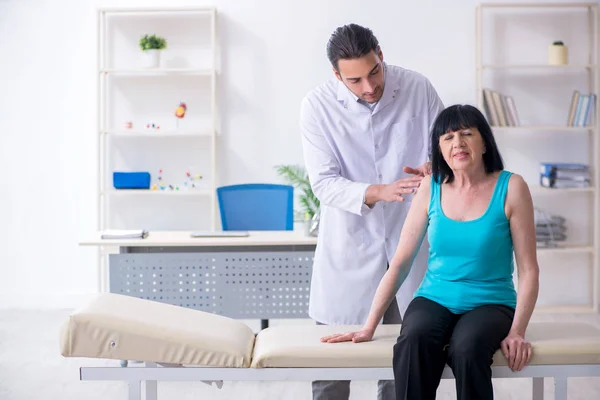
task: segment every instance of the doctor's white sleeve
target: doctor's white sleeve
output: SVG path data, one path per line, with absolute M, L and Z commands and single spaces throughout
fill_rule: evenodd
M 438 94 L 432 84 L 428 81 L 427 89 L 428 111 L 428 124 L 429 130 L 428 134 L 429 138 L 428 143 L 428 154 L 431 158 L 431 135 L 433 127 L 435 120 L 440 113 L 444 110 L 444 105 Z
M 355 182 L 340 176 L 340 165 L 322 131 L 322 127 L 316 122 L 316 117 L 312 106 L 306 98 L 302 103 L 300 117 L 300 127 L 302 135 L 302 142 L 305 165 L 314 194 L 322 204 L 344 210 L 362 216 L 372 209 L 365 204 L 366 191 L 370 184 Z

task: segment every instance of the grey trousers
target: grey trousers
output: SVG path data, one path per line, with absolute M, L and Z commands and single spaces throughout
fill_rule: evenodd
M 348 400 L 350 395 L 350 381 L 313 381 L 312 386 L 313 400 Z M 394 380 L 388 381 L 378 381 L 377 400 L 394 400 L 396 397 Z M 384 314 L 382 324 L 400 324 L 402 320 L 395 296 L 392 302 Z M 318 320 L 317 324 L 322 325 Z

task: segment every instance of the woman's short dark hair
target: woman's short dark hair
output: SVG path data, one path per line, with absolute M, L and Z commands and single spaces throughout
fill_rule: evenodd
M 487 173 L 490 173 L 504 169 L 503 161 L 499 151 L 490 126 L 482 113 L 476 107 L 469 105 L 453 105 L 445 109 L 439 114 L 434 123 L 431 135 L 431 152 L 432 172 L 433 178 L 439 183 L 448 183 L 453 181 L 454 175 L 441 153 L 439 141 L 441 136 L 449 132 L 458 131 L 462 129 L 475 128 L 479 131 L 483 139 L 486 151 L 483 155 L 484 166 Z
M 331 36 L 327 44 L 327 55 L 329 60 L 335 69 L 338 70 L 338 63 L 340 59 L 354 59 L 359 58 L 367 54 L 372 50 L 377 51 L 379 44 L 377 39 L 371 30 L 356 24 L 350 24 L 344 26 L 338 27 Z

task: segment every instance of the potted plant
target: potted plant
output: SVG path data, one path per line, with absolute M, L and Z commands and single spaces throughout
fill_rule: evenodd
M 310 183 L 307 173 L 303 167 L 296 165 L 279 165 L 275 167 L 278 175 L 284 178 L 287 183 L 295 187 L 299 192 L 298 200 L 301 206 L 300 211 L 304 221 L 307 234 L 316 235 L 318 228 L 320 202 L 313 192 Z
M 147 34 L 140 38 L 139 45 L 146 57 L 146 61 L 145 66 L 151 68 L 157 68 L 160 64 L 160 51 L 167 48 L 167 43 L 165 39 L 154 34 L 149 35 Z

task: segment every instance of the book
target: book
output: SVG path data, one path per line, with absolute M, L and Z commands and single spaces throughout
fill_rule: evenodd
M 144 239 L 149 235 L 147 230 L 140 229 L 138 230 L 108 230 L 102 231 L 101 236 L 102 239 Z
M 540 165 L 540 174 L 543 176 L 551 177 L 559 171 L 564 174 L 568 172 L 572 176 L 578 173 L 589 173 L 589 166 L 584 164 L 578 163 L 556 163 L 542 162 Z
M 553 188 L 586 188 L 590 186 L 589 180 L 562 179 L 557 179 L 546 176 L 540 175 L 540 184 L 542 187 Z

